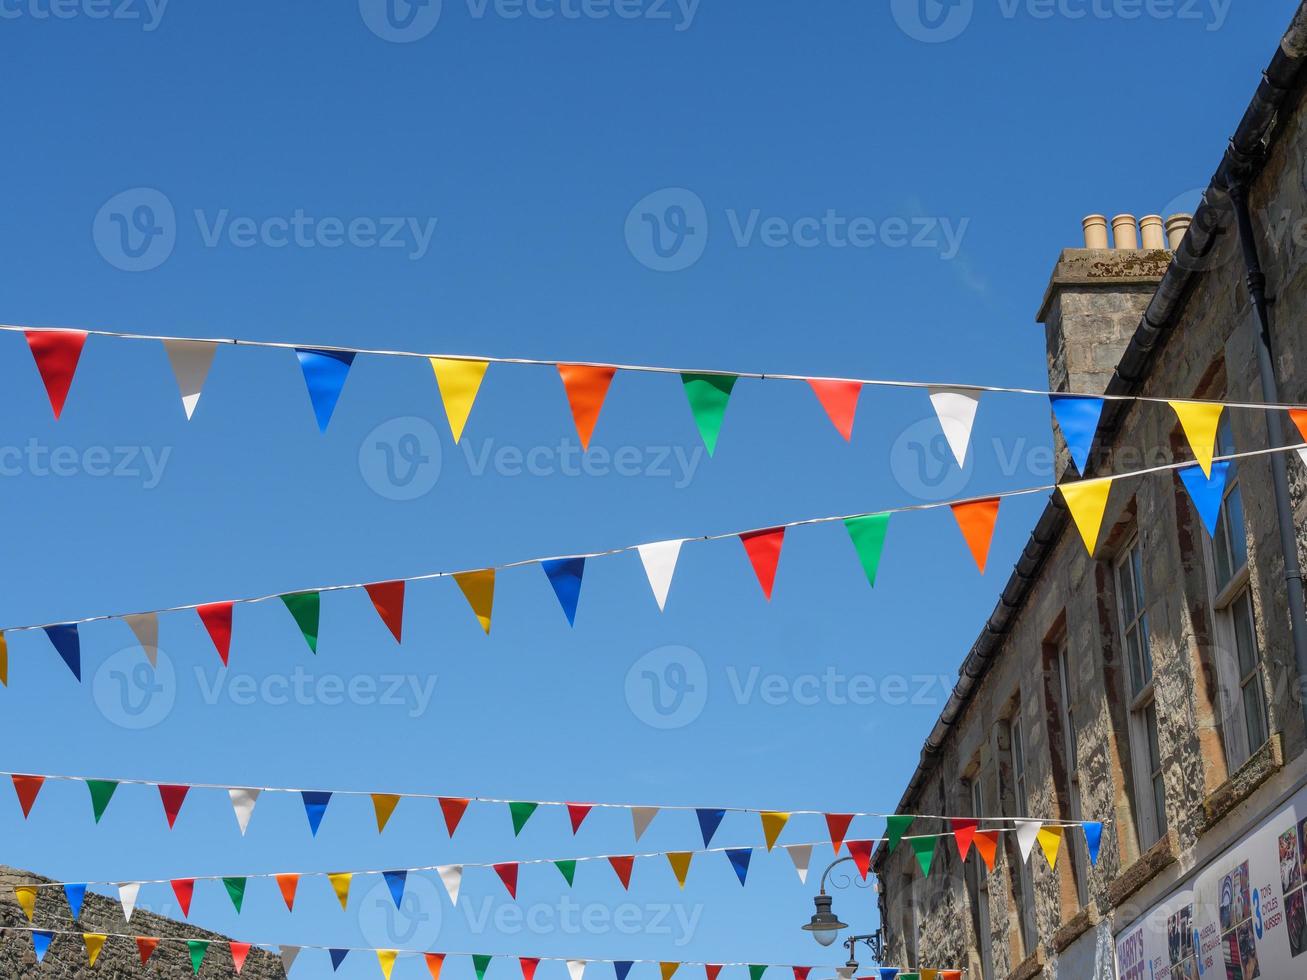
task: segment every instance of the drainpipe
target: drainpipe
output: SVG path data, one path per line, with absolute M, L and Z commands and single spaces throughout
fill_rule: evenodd
M 1258 361 L 1263 401 L 1270 403 L 1279 403 L 1278 385 L 1274 366 L 1265 275 L 1260 262 L 1249 203 L 1247 179 L 1232 175 L 1229 180 L 1228 191 L 1234 210 L 1245 267 L 1250 298 L 1259 323 Z M 1286 453 L 1272 453 L 1270 457 L 1276 509 L 1284 561 L 1284 573 L 1291 625 L 1291 633 L 1300 686 L 1307 680 L 1307 604 L 1304 600 L 1304 586 L 1299 557 L 1297 536 L 1290 497 Z M 1286 446 L 1283 412 L 1269 411 L 1265 413 L 1271 448 Z M 1307 724 L 1307 699 L 1302 699 L 1301 707 Z

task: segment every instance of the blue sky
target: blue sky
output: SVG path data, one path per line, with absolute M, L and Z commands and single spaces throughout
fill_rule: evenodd
M 1083 214 L 1176 211 L 1205 185 L 1295 4 L 962 3 L 932 30 L 911 3 L 480 3 L 390 11 L 377 4 L 101 4 L 11 0 L 0 33 L 10 83 L 0 205 L 5 323 L 760 371 L 1045 385 L 1044 340 L 1033 316 L 1059 249 L 1077 245 Z M 896 519 L 874 592 L 839 526 L 793 531 L 768 605 L 735 542 L 687 546 L 662 616 L 632 554 L 590 563 L 574 630 L 535 567 L 503 574 L 488 640 L 448 580 L 410 588 L 404 645 L 394 644 L 360 592 L 326 596 L 316 658 L 274 604 L 238 609 L 229 671 L 189 613 L 162 621 L 163 668 L 145 692 L 129 630 L 119 621 L 83 628 L 84 685 L 76 686 L 41 634 L 12 635 L 5 769 L 181 781 L 832 811 L 893 809 L 963 656 L 991 609 L 1042 503 L 1005 502 L 987 576 L 978 576 L 946 512 Z M 981 404 L 972 466 L 962 475 L 921 460 L 939 445 L 921 392 L 865 392 L 852 444 L 844 444 L 802 384 L 740 382 L 714 458 L 705 457 L 675 377 L 619 374 L 593 443 L 633 463 L 575 476 L 575 434 L 557 376 L 548 367 L 492 367 L 459 447 L 452 444 L 429 369 L 421 360 L 359 358 L 328 433 L 319 435 L 294 357 L 287 351 L 222 349 L 189 424 L 159 344 L 92 339 L 57 424 L 20 335 L 0 334 L 7 530 L 0 622 L 15 625 L 505 562 L 1048 483 L 1049 415 L 1040 400 L 995 396 Z M 469 871 L 458 911 L 421 886 L 423 921 L 389 929 L 363 883 L 344 914 L 324 881 L 306 882 L 292 917 L 268 882 L 252 884 L 239 920 L 217 884 L 197 889 L 192 920 L 255 941 L 343 945 L 414 945 L 505 954 L 836 963 L 799 931 L 812 895 L 780 851 L 757 858 L 744 890 L 721 855 L 694 867 L 684 893 L 664 865 L 639 866 L 629 895 L 606 868 L 588 867 L 568 893 L 552 869 L 524 870 L 519 902 L 537 925 L 522 925 L 493 875 Z M 196 791 L 170 834 L 153 790 L 125 786 L 98 827 L 80 786 L 48 786 L 29 821 L 0 805 L 0 860 L 71 881 L 417 865 L 631 851 L 630 830 L 618 816 L 594 817 L 573 841 L 562 812 L 540 812 L 516 841 L 503 808 L 473 809 L 451 845 L 433 803 L 405 803 L 379 838 L 366 799 L 334 802 L 315 841 L 295 799 L 263 799 L 241 839 L 223 793 Z M 643 673 L 675 662 L 703 675 L 684 715 L 659 728 Z M 656 819 L 640 849 L 691 849 L 699 838 L 691 814 Z M 380 443 L 427 458 L 413 484 L 388 477 Z M 150 202 L 161 235 L 122 241 L 113 214 L 132 216 Z M 858 929 L 876 925 L 871 893 L 848 891 L 835 908 Z M 639 214 L 663 213 L 662 252 L 676 245 L 677 207 L 692 233 L 664 258 Z M 757 824 L 730 816 L 717 843 L 760 844 Z M 822 840 L 822 823 L 795 819 L 782 840 Z M 561 896 L 591 911 L 588 926 L 569 928 Z M 294 975 L 326 975 L 326 956 L 305 954 Z M 140 904 L 175 913 L 167 889 L 154 888 Z M 99 475 L 103 448 L 122 474 Z M 364 960 L 339 975 L 376 975 Z M 520 975 L 502 961 L 489 980 Z

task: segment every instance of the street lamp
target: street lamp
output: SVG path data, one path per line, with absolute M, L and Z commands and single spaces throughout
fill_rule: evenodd
M 800 927 L 805 931 L 809 931 L 821 946 L 831 946 L 841 930 L 849 927 L 832 912 L 832 897 L 826 893 L 826 884 L 829 873 L 835 866 L 854 859 L 850 856 L 837 859 L 826 868 L 822 875 L 818 895 L 813 898 L 816 909 L 809 922 Z M 843 978 L 851 977 L 858 964 L 853 952 L 860 941 L 868 946 L 874 959 L 879 962 L 883 953 L 883 937 L 880 929 L 871 934 L 850 936 L 841 944 L 849 950 L 849 959 L 845 966 L 836 972 Z

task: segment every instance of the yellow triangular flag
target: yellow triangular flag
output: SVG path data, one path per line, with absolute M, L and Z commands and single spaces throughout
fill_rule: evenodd
M 924 969 L 919 971 L 919 973 L 921 980 L 936 980 L 940 971 L 936 970 L 926 970 Z
M 349 890 L 352 877 L 352 873 L 337 873 L 328 875 L 329 879 L 337 897 L 343 910 L 346 908 Z
M 386 950 L 378 949 L 376 952 L 380 968 L 386 980 L 390 978 L 397 955 L 397 950 Z
M 760 814 L 764 834 L 768 851 L 772 850 L 781 832 L 790 818 L 790 813 L 784 812 L 768 811 Z
M 107 934 L 102 934 L 84 933 L 83 937 L 87 952 L 88 958 L 88 967 L 93 967 L 107 939 Z
M 495 581 L 495 568 L 459 573 L 453 576 L 487 635 L 490 633 Z
M 693 854 L 689 852 L 673 852 L 666 855 L 680 887 L 684 888 Z
M 488 366 L 488 362 L 481 360 L 466 360 L 431 357 L 430 361 L 437 381 L 454 440 L 459 442 L 471 409 Z
M 377 825 L 379 833 L 383 831 L 387 823 L 394 811 L 401 797 L 394 794 L 373 793 L 371 796 L 374 807 Z
M 30 923 L 34 918 L 34 910 L 37 894 L 37 889 L 30 886 L 15 886 L 14 890 L 18 902 Z
M 1073 482 L 1060 485 L 1058 489 L 1064 499 L 1091 557 L 1095 552 L 1112 483 L 1112 478 Z
M 661 980 L 670 980 L 680 966 L 680 962 L 672 962 L 664 961 L 660 963 Z
M 8 663 L 7 640 L 4 633 L 0 631 L 0 684 L 7 686 L 8 682 Z
M 1195 458 L 1206 476 L 1210 478 L 1218 428 L 1224 405 L 1216 403 L 1181 401 L 1171 401 L 1170 404 L 1177 415 Z
M 1063 839 L 1064 830 L 1061 826 L 1042 827 L 1038 832 L 1037 839 L 1051 869 L 1055 869 L 1060 845 Z

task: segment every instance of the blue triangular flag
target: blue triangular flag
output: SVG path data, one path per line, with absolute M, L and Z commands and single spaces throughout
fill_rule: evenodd
M 407 871 L 403 870 L 383 872 L 383 878 L 388 886 L 397 909 L 401 907 L 406 881 Z
M 353 351 L 341 351 L 295 348 L 299 360 L 321 432 L 326 431 L 355 355 Z
M 740 849 L 727 849 L 727 855 L 742 885 L 745 883 L 753 848 L 742 848 Z
M 87 886 L 83 883 L 68 883 L 63 886 L 71 914 L 71 918 L 75 920 L 79 918 Z
M 879 972 L 880 980 L 894 980 L 898 976 L 900 972 L 898 968 L 880 968 Z
M 332 963 L 333 971 L 337 970 L 348 954 L 349 950 L 344 948 L 330 948 L 329 952 Z
M 697 809 L 696 811 L 703 838 L 705 848 L 709 847 L 712 839 L 724 817 L 725 810 L 721 809 Z
M 585 563 L 585 558 L 564 558 L 541 562 L 542 566 L 568 619 L 570 625 L 574 625 L 576 611 Z
M 1212 462 L 1210 480 L 1203 472 L 1200 466 L 1196 465 L 1181 468 L 1178 473 L 1211 537 L 1216 537 L 1217 527 L 1230 467 L 1230 461 Z
M 1100 421 L 1105 402 L 1102 398 L 1050 395 L 1053 411 L 1078 471 L 1082 476 L 1086 475 L 1089 457 Z
M 1096 866 L 1099 854 L 1103 827 L 1102 823 L 1096 822 L 1090 822 L 1082 825 L 1091 864 Z
M 77 624 L 59 624 L 43 628 L 57 651 L 77 679 L 81 679 L 80 643 Z
M 32 942 L 38 964 L 42 961 L 53 939 L 53 933 L 49 931 L 37 930 L 32 931 Z
M 332 794 L 328 791 L 302 791 L 302 796 L 307 818 L 314 837 L 318 831 L 319 827 Z
M 625 980 L 633 965 L 633 961 L 614 961 L 614 969 L 617 980 Z

